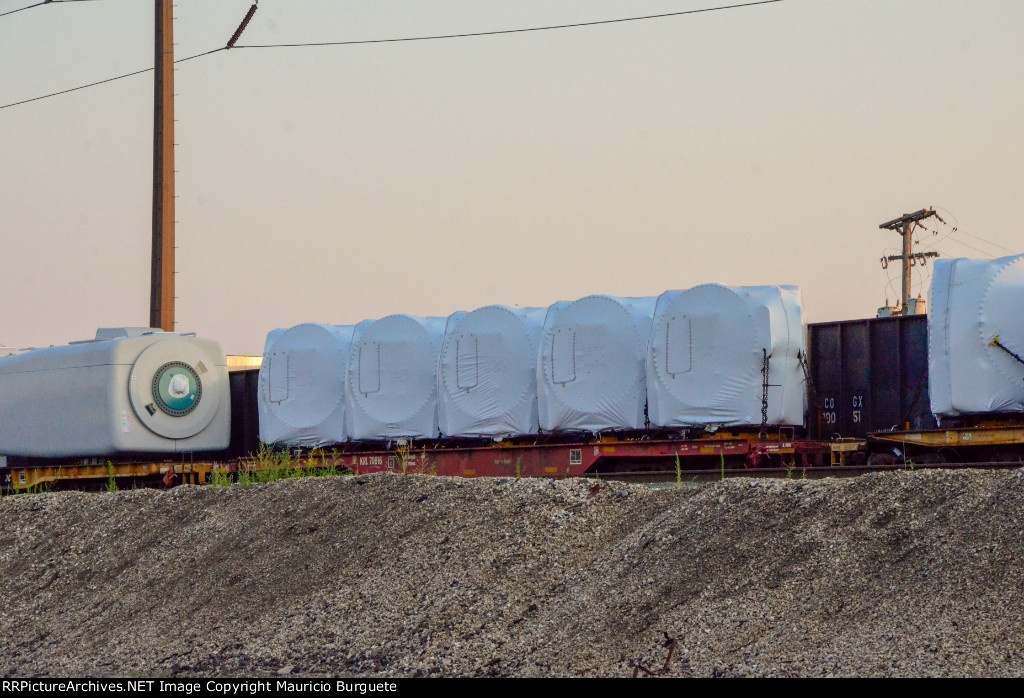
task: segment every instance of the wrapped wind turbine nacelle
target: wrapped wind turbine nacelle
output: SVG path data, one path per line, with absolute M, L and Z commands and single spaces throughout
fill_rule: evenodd
M 538 344 L 547 308 L 522 308 L 492 305 L 466 313 L 456 313 L 449 318 L 439 368 L 439 429 L 445 436 L 468 437 L 500 437 L 537 432 L 538 426 L 536 367 Z
M 540 428 L 549 431 L 568 431 L 579 430 L 593 432 L 617 429 L 639 429 L 645 426 L 646 383 L 645 362 L 655 298 L 621 298 L 595 294 L 573 302 L 558 302 L 548 309 L 543 330 L 537 368 Z
M 959 259 L 935 261 L 928 319 L 928 371 L 931 408 L 934 414 L 954 416 L 959 414 L 1024 411 L 1024 365 L 1019 357 L 1024 357 L 1024 255 L 990 260 Z
M 163 453 L 223 450 L 230 442 L 230 397 L 226 357 L 215 341 L 147 329 L 129 328 L 97 331 L 97 339 L 55 347 L 37 349 L 0 360 L 0 454 L 37 458 L 104 456 L 122 453 Z
M 659 297 L 651 334 L 647 365 L 649 416 L 652 424 L 660 427 L 761 425 L 764 388 L 763 365 L 768 356 L 767 425 L 801 425 L 804 420 L 806 401 L 801 359 L 806 350 L 805 325 L 799 288 L 791 286 L 733 287 L 711 284 L 682 291 L 668 291 Z
M 308 447 L 312 448 L 346 441 L 345 381 L 354 326 L 334 326 L 306 323 L 288 329 L 276 330 L 268 335 L 258 381 L 258 406 L 260 439 L 263 443 Z
M 358 440 L 379 440 L 397 438 L 436 438 L 438 434 L 437 409 L 437 368 L 447 318 L 419 317 L 404 315 L 392 315 L 381 319 L 357 324 L 349 357 L 346 396 L 349 437 Z

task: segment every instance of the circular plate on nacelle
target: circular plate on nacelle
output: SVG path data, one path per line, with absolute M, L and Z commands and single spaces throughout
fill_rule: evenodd
M 215 384 L 215 359 L 186 338 L 171 338 L 154 343 L 141 352 L 132 367 L 129 383 L 129 394 L 132 406 L 139 421 L 156 434 L 171 439 L 185 439 L 196 435 L 208 426 L 216 414 L 219 405 L 220 393 Z

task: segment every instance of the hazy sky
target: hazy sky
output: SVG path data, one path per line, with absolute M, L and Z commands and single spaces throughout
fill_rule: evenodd
M 1017 203 L 1024 176 L 1024 3 L 1017 0 L 786 0 L 777 4 L 649 21 L 491 37 L 321 48 L 236 49 L 182 64 L 177 71 L 177 328 L 220 340 L 229 353 L 260 353 L 268 330 L 308 321 L 345 324 L 398 312 L 435 316 L 495 303 L 541 306 L 594 293 L 639 296 L 711 282 L 739 285 L 799 283 L 811 322 L 866 317 L 900 290 L 878 263 L 900 240 L 877 224 L 923 206 L 941 206 L 950 224 L 920 238 L 946 256 L 996 256 L 1024 250 Z M 152 72 L 113 83 L 0 111 L 0 345 L 44 345 L 91 337 L 97 326 L 146 325 L 148 318 L 151 226 Z M 364 0 L 263 0 L 241 43 L 353 40 L 504 29 L 668 12 L 727 4 L 713 0 Z M 153 1 L 99 0 L 41 7 L 0 18 L 0 105 L 153 65 Z M 223 46 L 251 4 L 250 0 L 178 0 L 175 28 L 178 58 Z M 0 13 L 33 1 L 0 0 Z

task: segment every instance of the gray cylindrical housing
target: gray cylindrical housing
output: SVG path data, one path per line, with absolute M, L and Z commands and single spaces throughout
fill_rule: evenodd
M 0 360 L 0 453 L 10 456 L 38 457 L 103 456 L 122 453 L 187 452 L 225 449 L 230 442 L 230 396 L 225 354 L 215 341 L 155 331 L 144 335 L 90 341 L 34 350 Z

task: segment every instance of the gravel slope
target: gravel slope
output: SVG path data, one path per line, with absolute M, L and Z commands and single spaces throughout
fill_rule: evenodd
M 667 638 L 676 638 L 668 675 L 1021 675 L 1024 671 L 1024 477 L 1020 471 L 958 473 L 922 471 L 836 480 L 727 481 L 693 490 L 652 490 L 623 484 L 573 480 L 474 480 L 388 475 L 291 480 L 249 489 L 178 488 L 166 492 L 64 493 L 0 499 L 0 674 L 11 675 L 574 675 L 642 676 L 665 668 Z

